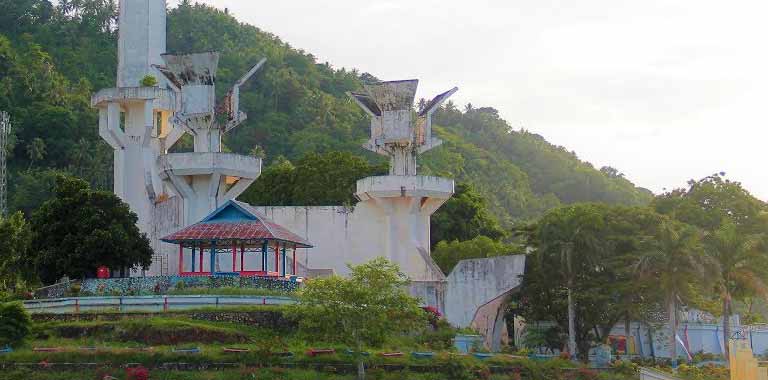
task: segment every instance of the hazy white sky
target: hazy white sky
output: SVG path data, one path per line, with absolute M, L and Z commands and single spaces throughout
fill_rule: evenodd
M 209 4 L 230 10 L 238 19 L 257 26 L 337 67 L 358 68 L 385 80 L 420 78 L 420 96 L 428 97 L 457 85 L 460 89 L 453 99 L 459 104 L 496 107 L 515 129 L 525 128 L 573 151 L 596 166 L 612 165 L 634 182 L 656 192 L 685 185 L 686 180 L 724 171 L 763 200 L 768 200 L 768 176 L 765 171 L 768 131 L 767 101 L 768 77 L 767 21 L 768 3 L 764 0 L 581 0 L 577 1 L 529 0 L 496 1 L 484 0 L 325 0 L 203 0 Z

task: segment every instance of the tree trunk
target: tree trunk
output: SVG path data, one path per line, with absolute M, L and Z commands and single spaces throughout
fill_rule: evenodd
M 670 295 L 668 302 L 669 324 L 671 333 L 670 344 L 670 356 L 672 360 L 673 367 L 676 367 L 677 363 L 677 327 L 676 304 L 675 295 Z
M 726 290 L 723 305 L 723 345 L 725 361 L 729 363 L 730 357 L 729 358 L 730 351 L 729 343 L 730 337 L 730 326 L 729 322 L 731 297 L 729 292 Z
M 571 258 L 571 251 L 570 249 L 566 252 L 567 258 L 566 256 L 568 271 L 568 287 L 567 291 L 568 301 L 568 332 L 569 336 L 568 347 L 571 358 L 575 358 L 577 354 L 576 346 L 575 315 L 575 311 L 572 292 L 573 286 L 573 282 Z
M 361 353 L 358 353 L 359 359 L 358 357 L 357 370 L 357 379 L 360 380 L 364 380 L 365 378 L 365 368 Z
M 365 369 L 362 342 L 358 341 L 357 347 L 357 351 L 355 354 L 357 358 L 357 379 L 360 380 L 364 380 L 365 378 Z

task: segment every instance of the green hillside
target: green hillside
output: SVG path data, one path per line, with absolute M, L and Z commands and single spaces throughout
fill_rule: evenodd
M 97 187 L 111 188 L 112 153 L 98 137 L 96 112 L 88 107 L 90 94 L 97 89 L 113 86 L 116 67 L 116 20 L 114 3 L 101 0 L 60 1 L 56 7 L 45 0 L 0 0 L 0 85 L 0 108 L 10 112 L 14 120 L 14 145 L 10 156 L 11 208 L 27 210 L 45 195 L 49 170 L 65 170 L 85 178 Z M 371 74 L 335 68 L 330 63 L 320 63 L 310 54 L 292 47 L 275 36 L 250 25 L 244 24 L 222 11 L 185 1 L 169 13 L 168 49 L 173 52 L 217 50 L 222 53 L 218 78 L 221 96 L 234 80 L 262 57 L 268 57 L 268 64 L 242 91 L 242 107 L 252 118 L 226 138 L 225 145 L 234 152 L 266 156 L 267 165 L 280 156 L 295 160 L 311 152 L 350 151 L 379 164 L 383 159 L 359 148 L 368 135 L 368 119 L 344 93 L 358 89 L 363 82 L 377 79 Z M 611 168 L 596 169 L 563 147 L 554 146 L 538 135 L 513 129 L 493 108 L 458 107 L 450 102 L 436 114 L 436 133 L 445 140 L 445 145 L 424 155 L 420 163 L 422 173 L 449 176 L 459 181 L 472 183 L 488 199 L 493 211 L 506 226 L 517 220 L 528 220 L 559 204 L 583 201 L 596 201 L 625 204 L 644 204 L 650 200 L 652 193 L 634 185 Z

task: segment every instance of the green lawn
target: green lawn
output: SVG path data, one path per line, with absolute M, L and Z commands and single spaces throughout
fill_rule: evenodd
M 353 379 L 355 357 L 346 353 L 346 346 L 324 342 L 309 342 L 293 331 L 278 331 L 236 323 L 193 320 L 191 316 L 158 314 L 154 317 L 80 322 L 54 322 L 36 323 L 26 344 L 9 354 L 0 355 L 0 363 L 30 363 L 33 369 L 19 369 L 0 371 L 0 379 L 49 380 L 95 379 L 106 373 L 122 380 L 125 375 L 122 366 L 128 363 L 139 363 L 151 369 L 151 379 L 286 379 Z M 366 360 L 370 379 L 453 379 L 516 380 L 514 373 L 491 375 L 490 367 L 522 368 L 522 380 L 636 380 L 635 376 L 604 374 L 584 377 L 573 371 L 567 376 L 563 369 L 573 367 L 573 363 L 559 360 L 536 362 L 523 358 L 501 355 L 485 360 L 453 352 L 450 348 L 450 339 L 456 331 L 444 326 L 441 330 L 416 336 L 406 336 L 390 340 L 380 347 L 370 349 Z M 98 363 L 100 370 L 82 366 L 56 367 L 44 370 L 39 363 Z M 189 371 L 162 371 L 163 363 L 190 363 Z M 335 348 L 335 354 L 312 357 L 305 352 L 311 348 Z M 417 359 L 409 354 L 414 351 L 432 351 L 437 354 L 432 359 Z M 197 354 L 172 353 L 173 347 L 181 348 L 196 347 L 202 351 Z M 220 371 L 198 369 L 214 363 L 233 363 Z M 34 352 L 35 347 L 59 347 L 61 352 Z M 394 351 L 406 353 L 403 357 L 386 358 L 379 354 Z M 225 353 L 225 347 L 249 349 L 247 353 Z M 294 355 L 286 358 L 277 353 L 290 352 Z

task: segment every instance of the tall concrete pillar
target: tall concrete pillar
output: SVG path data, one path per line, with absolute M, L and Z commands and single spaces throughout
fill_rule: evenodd
M 215 99 L 215 86 L 219 57 L 219 53 L 211 52 L 198 54 L 164 55 L 165 65 L 158 68 L 169 83 L 178 89 L 177 93 L 181 100 L 181 110 L 175 117 L 175 129 L 181 129 L 194 135 L 194 153 L 166 153 L 159 158 L 160 174 L 167 184 L 173 188 L 175 193 L 182 197 L 184 204 L 185 225 L 196 223 L 228 200 L 234 199 L 244 191 L 259 176 L 261 169 L 261 160 L 257 158 L 222 152 L 221 138 L 223 134 L 232 129 L 245 120 L 246 115 L 239 111 L 239 87 L 263 65 L 263 60 L 248 72 L 229 93 L 225 103 L 224 114 L 217 114 Z M 226 123 L 220 123 L 217 118 L 226 119 Z
M 114 193 L 124 201 L 137 216 L 140 231 L 147 234 L 156 252 L 160 249 L 156 228 L 155 212 L 157 202 L 166 192 L 158 174 L 157 161 L 162 145 L 159 140 L 162 127 L 176 110 L 176 98 L 173 91 L 169 90 L 159 72 L 153 65 L 160 64 L 166 47 L 166 0 L 120 0 L 117 87 L 102 90 L 92 96 L 91 105 L 99 110 L 99 135 L 114 149 Z M 153 87 L 141 87 L 140 81 L 147 75 L 154 75 L 160 85 Z
M 364 92 L 348 94 L 371 116 L 371 138 L 363 148 L 390 157 L 390 175 L 366 178 L 358 181 L 356 195 L 361 202 L 375 210 L 387 219 L 388 227 L 379 232 L 385 236 L 385 253 L 388 258 L 399 265 L 412 281 L 430 283 L 445 281 L 445 277 L 430 256 L 430 216 L 454 193 L 454 182 L 450 179 L 417 175 L 417 155 L 439 145 L 441 141 L 431 135 L 431 117 L 433 112 L 458 89 L 455 88 L 439 95 L 418 113 L 413 111 L 413 102 L 418 84 L 418 80 L 405 80 L 364 85 Z
M 153 66 L 163 64 L 161 56 L 166 52 L 166 0 L 120 0 L 120 5 L 118 27 L 119 34 L 118 47 L 118 64 L 117 87 L 138 87 L 141 80 L 147 75 L 152 75 L 161 80 L 159 73 Z

